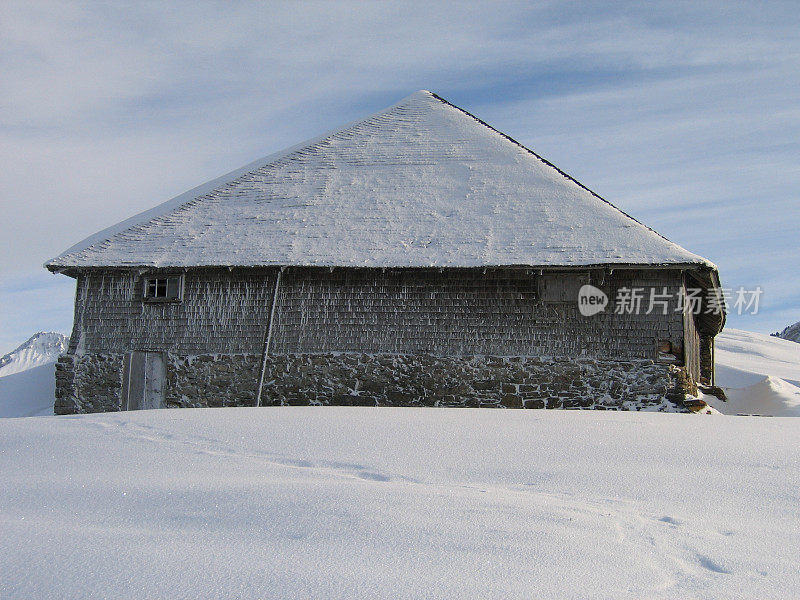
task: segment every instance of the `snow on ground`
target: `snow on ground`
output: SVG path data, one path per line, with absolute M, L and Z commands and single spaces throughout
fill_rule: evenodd
M 722 385 L 733 387 L 742 387 L 756 383 L 768 375 L 781 378 L 800 387 L 800 344 L 778 338 L 773 336 L 728 328 L 718 335 L 715 342 L 716 374 L 718 380 L 723 381 Z
M 800 596 L 800 572 L 795 565 L 800 547 L 800 431 L 794 419 L 726 418 L 667 414 L 402 408 L 290 407 L 282 408 L 149 411 L 68 417 L 0 420 L 0 598 L 68 597 L 183 598 L 210 597 L 310 598 L 545 598 L 780 598 Z M 731 400 L 712 404 L 726 413 L 800 414 L 798 344 L 758 334 L 727 329 L 717 340 L 717 377 Z M 52 414 L 53 363 L 0 377 L 0 417 Z
M 55 384 L 55 365 L 50 363 L 6 376 L 0 376 L 0 418 L 53 415 Z
M 716 383 L 725 390 L 729 401 L 723 403 L 710 396 L 703 396 L 705 400 L 716 409 L 726 414 L 750 414 L 780 416 L 800 416 L 800 344 L 767 335 L 726 328 L 716 339 Z
M 0 598 L 464 598 L 800 598 L 800 518 L 800 429 L 795 419 L 729 418 L 677 414 L 340 407 L 286 407 L 171 410 L 0 420 L 0 533 Z
M 743 388 L 724 388 L 726 393 L 726 401 L 722 402 L 713 397 L 703 396 L 704 400 L 717 410 L 723 414 L 800 417 L 800 388 L 776 377 L 766 377 L 754 385 Z

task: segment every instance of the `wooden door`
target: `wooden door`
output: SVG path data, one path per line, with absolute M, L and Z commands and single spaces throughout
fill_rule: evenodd
M 164 398 L 165 366 L 164 355 L 159 352 L 133 352 L 126 355 L 123 372 L 123 382 L 121 404 L 121 410 L 131 410 L 154 409 L 162 407 Z

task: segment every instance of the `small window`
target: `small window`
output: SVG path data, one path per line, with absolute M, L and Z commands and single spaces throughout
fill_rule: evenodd
M 162 277 L 149 277 L 144 280 L 144 289 L 143 298 L 145 301 L 160 302 L 174 302 L 182 300 L 182 293 L 183 283 L 182 276 L 166 276 Z

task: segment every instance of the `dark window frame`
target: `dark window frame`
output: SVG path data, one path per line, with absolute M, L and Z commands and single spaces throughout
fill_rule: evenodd
M 144 277 L 142 283 L 142 300 L 146 303 L 178 303 L 183 301 L 184 278 L 182 274 L 155 274 Z

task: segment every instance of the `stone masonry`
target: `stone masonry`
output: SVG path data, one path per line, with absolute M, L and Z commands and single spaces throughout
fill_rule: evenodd
M 623 410 L 682 410 L 685 396 L 696 391 L 683 369 L 646 360 L 632 361 L 611 361 L 587 358 L 573 360 L 524 357 L 403 355 L 339 353 L 282 355 L 268 358 L 262 401 L 263 405 L 337 405 L 544 408 L 585 408 Z M 256 355 L 207 355 L 187 358 L 168 354 L 167 383 L 165 401 L 167 407 L 253 406 L 261 358 Z M 60 414 L 120 410 L 121 372 L 122 355 L 93 355 L 75 357 L 64 355 L 57 365 L 58 403 L 55 410 Z

